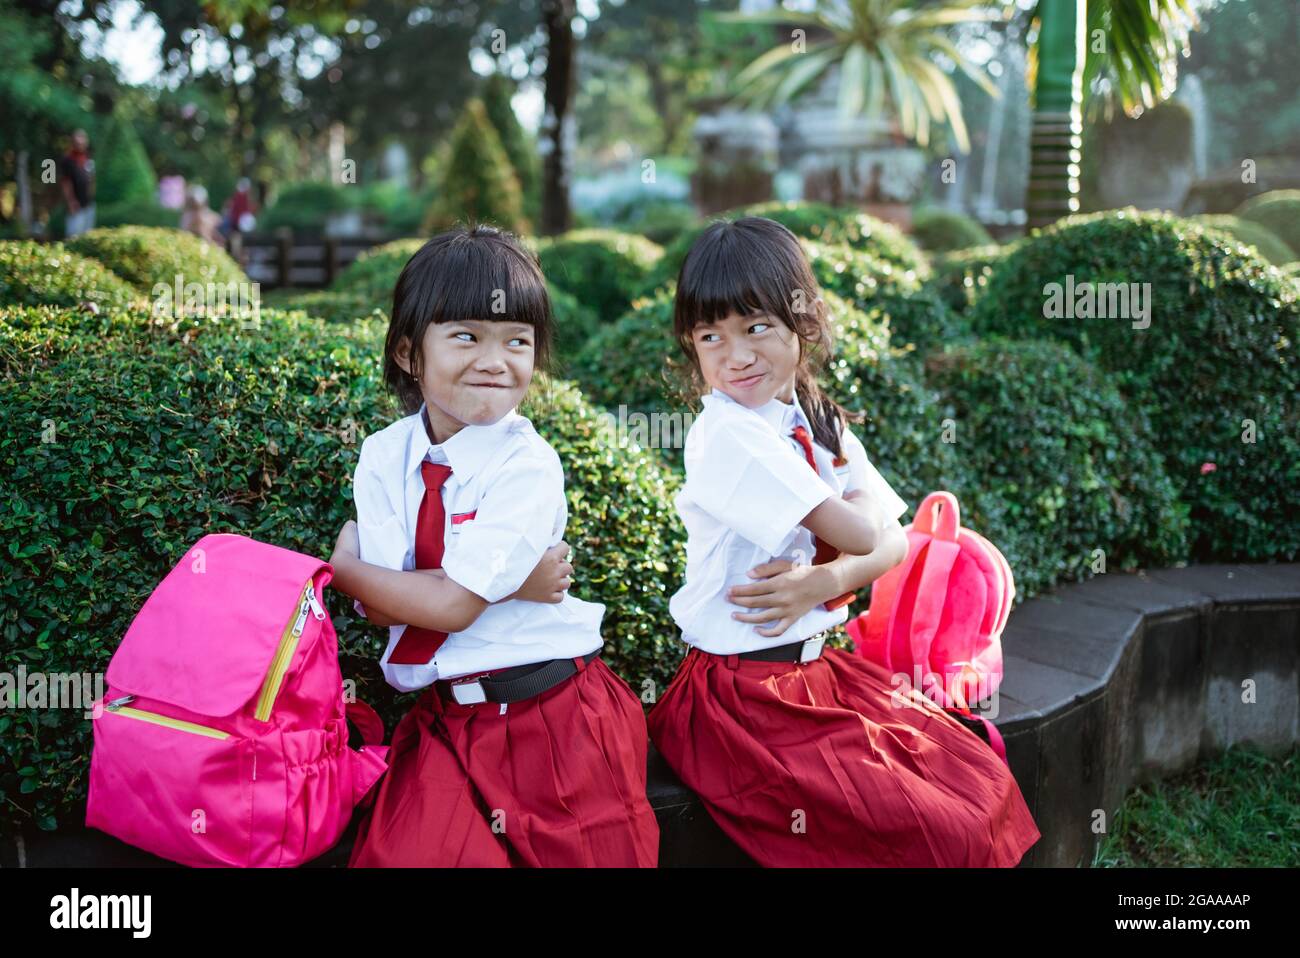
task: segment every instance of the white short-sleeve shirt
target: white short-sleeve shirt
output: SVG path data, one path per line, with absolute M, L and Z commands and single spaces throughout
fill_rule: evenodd
M 776 398 L 753 410 L 715 389 L 703 399 L 703 408 L 687 435 L 685 450 L 686 481 L 675 502 L 688 534 L 685 582 L 670 600 L 670 610 L 685 642 L 717 655 L 747 652 L 798 641 L 848 620 L 848 606 L 830 611 L 819 605 L 798 619 L 780 636 L 763 636 L 756 631 L 769 625 L 736 621 L 731 613 L 757 611 L 728 602 L 725 594 L 730 586 L 753 583 L 748 570 L 778 557 L 809 564 L 815 553 L 814 535 L 798 523 L 827 498 L 862 488 L 874 496 L 888 520 L 903 516 L 908 507 L 870 462 L 861 441 L 847 428 L 842 433 L 843 460 L 811 439 L 818 472 L 814 473 L 792 431 L 802 424 L 812 438 L 812 427 L 797 399 L 788 404 Z
M 364 439 L 352 487 L 359 530 L 361 560 L 395 570 L 414 570 L 414 531 L 425 489 L 419 464 L 426 459 L 451 465 L 452 472 L 441 490 L 445 512 L 443 569 L 448 578 L 492 604 L 519 589 L 548 549 L 562 540 L 567 518 L 563 469 L 557 454 L 525 418 L 512 411 L 492 426 L 466 426 L 441 445 L 432 444 L 424 427 L 421 410 Z M 388 660 L 407 626 L 391 625 L 389 642 L 379 664 L 388 683 L 403 692 L 421 689 L 435 681 L 500 668 L 584 655 L 603 645 L 600 628 L 605 606 L 568 595 L 558 604 L 511 600 L 490 605 L 467 630 L 450 633 L 428 665 L 390 665 Z

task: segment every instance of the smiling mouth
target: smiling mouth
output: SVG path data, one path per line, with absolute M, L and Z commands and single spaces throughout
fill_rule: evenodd
M 509 388 L 508 384 L 486 383 L 472 383 L 467 385 L 471 387 L 478 388 L 503 389 Z

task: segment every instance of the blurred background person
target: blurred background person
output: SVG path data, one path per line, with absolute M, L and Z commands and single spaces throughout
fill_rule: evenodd
M 256 220 L 254 215 L 256 208 L 251 195 L 251 181 L 246 177 L 241 177 L 237 182 L 235 191 L 226 203 L 221 228 L 223 234 L 228 237 L 235 232 L 250 232 L 255 228 Z
M 221 216 L 209 207 L 207 189 L 201 185 L 192 185 L 188 190 L 180 221 L 180 228 L 193 233 L 210 242 L 224 246 L 224 241 L 220 231 Z
M 70 238 L 94 228 L 95 222 L 94 183 L 94 164 L 88 153 L 89 141 L 85 130 L 80 128 L 73 131 L 69 148 L 62 158 L 59 167 L 60 183 L 67 208 L 66 236 Z

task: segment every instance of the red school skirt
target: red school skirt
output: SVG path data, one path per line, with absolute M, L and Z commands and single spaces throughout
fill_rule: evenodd
M 504 715 L 498 702 L 467 705 L 443 701 L 434 687 L 429 687 L 396 727 L 390 751 L 390 768 L 379 785 L 373 806 L 361 824 L 348 867 L 656 867 L 660 832 L 646 796 L 647 729 L 641 704 L 630 688 L 597 657 L 578 673 L 541 695 L 509 704 Z
M 721 829 L 760 865 L 790 867 L 882 866 L 891 867 L 1012 867 L 1041 836 L 1009 769 L 982 739 L 920 694 L 896 693 L 883 667 L 840 649 L 829 649 L 809 663 L 766 662 L 711 655 L 692 646 L 668 689 L 647 718 L 651 740 L 684 783 L 696 792 Z

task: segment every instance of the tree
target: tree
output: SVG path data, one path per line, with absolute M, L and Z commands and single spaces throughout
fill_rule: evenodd
M 99 158 L 96 173 L 97 203 L 104 204 L 154 201 L 157 194 L 157 179 L 140 139 L 123 109 L 119 108 L 101 124 L 96 152 Z
M 1084 97 L 1091 94 L 1108 108 L 1117 99 L 1127 115 L 1134 115 L 1170 96 L 1176 83 L 1178 53 L 1186 50 L 1187 36 L 1196 19 L 1189 0 L 1148 0 L 1139 4 L 1125 0 L 1040 0 L 1035 10 L 1030 35 L 1029 83 L 1035 94 L 1027 204 L 1029 227 L 1042 226 L 1079 209 L 1079 166 L 1082 144 L 1082 110 Z
M 303 82 L 301 112 L 309 128 L 321 134 L 334 122 L 344 123 L 348 136 L 348 157 L 357 159 L 359 167 L 376 166 L 386 147 L 395 141 L 403 145 L 411 158 L 427 156 L 452 128 L 467 99 L 475 94 L 478 79 L 469 68 L 469 53 L 485 19 L 496 7 L 495 2 L 459 2 L 455 0 L 433 0 L 414 7 L 406 0 L 367 0 L 352 11 L 350 21 L 330 39 L 339 51 L 315 76 Z
M 522 190 L 524 213 L 528 220 L 538 223 L 540 215 L 540 172 L 536 147 L 517 119 L 512 104 L 515 85 L 508 77 L 498 72 L 489 77 L 484 87 L 483 102 L 488 117 L 500 138 Z
M 926 147 L 932 121 L 949 123 L 960 150 L 970 152 L 960 104 L 951 79 L 934 62 L 937 57 L 946 57 L 990 95 L 998 95 L 990 80 L 959 51 L 944 31 L 954 26 L 994 19 L 998 14 L 974 8 L 987 0 L 951 0 L 919 7 L 907 0 L 856 0 L 848 5 L 820 0 L 811 12 L 774 10 L 757 13 L 719 15 L 719 19 L 739 23 L 787 26 L 800 30 L 753 61 L 735 77 L 738 99 L 754 107 L 771 108 L 791 101 L 836 65 L 840 71 L 838 101 L 843 114 L 882 115 L 888 102 L 905 136 Z
M 451 135 L 447 160 L 441 172 L 438 194 L 425 224 L 425 231 L 429 232 L 448 227 L 459 221 L 483 222 L 514 231 L 522 231 L 526 225 L 520 186 L 508 157 L 481 101 L 475 99 L 468 101 Z
M 542 14 L 546 37 L 545 111 L 541 127 L 544 176 L 542 191 L 541 234 L 553 235 L 568 231 L 572 224 L 572 213 L 569 200 L 570 148 L 574 138 L 572 107 L 575 84 L 574 58 L 575 44 L 572 22 L 575 14 L 575 0 L 542 0 Z
M 75 41 L 68 34 L 68 16 L 58 12 L 59 3 L 36 0 L 0 0 L 0 139 L 0 157 L 16 183 L 17 213 L 23 232 L 30 232 L 36 213 L 32 179 L 34 162 L 56 161 L 65 137 L 75 128 L 93 128 L 95 107 L 106 110 L 112 101 L 102 95 L 106 71 L 89 69 Z M 91 18 L 100 12 L 101 4 L 88 2 L 81 5 L 80 18 Z M 77 84 L 84 78 L 94 81 L 89 88 Z

